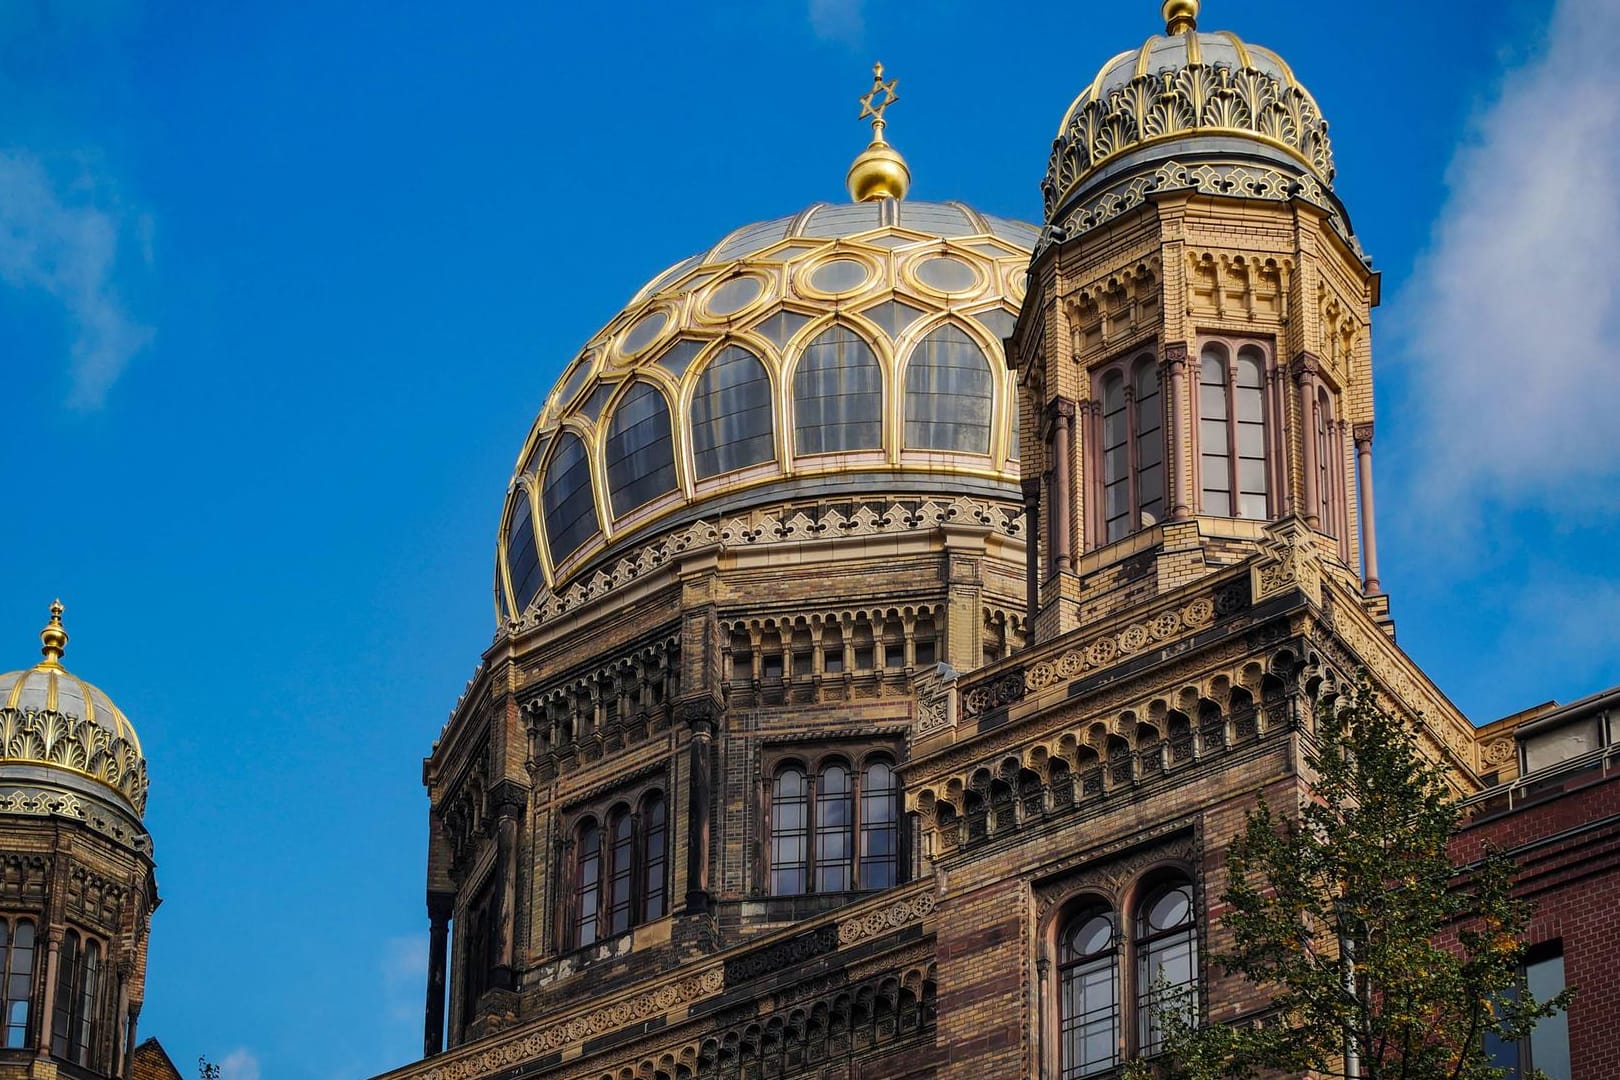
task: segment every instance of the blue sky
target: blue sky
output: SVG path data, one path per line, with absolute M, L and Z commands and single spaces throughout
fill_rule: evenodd
M 420 1049 L 425 817 L 419 765 L 493 631 L 490 589 L 494 526 L 512 461 L 544 395 L 576 348 L 650 276 L 740 224 L 843 198 L 842 177 L 866 133 L 854 116 L 874 58 L 902 81 L 888 134 L 911 161 L 917 198 L 960 198 L 993 213 L 1036 219 L 1046 151 L 1061 113 L 1106 58 L 1158 29 L 1157 4 L 906 2 L 534 5 L 183 4 L 156 0 L 0 1 L 0 459 L 13 494 L 0 542 L 0 668 L 30 664 L 50 599 L 66 601 L 70 668 L 108 689 L 142 731 L 154 779 L 150 810 L 164 902 L 155 919 L 143 1033 L 158 1035 L 182 1065 L 206 1053 L 233 1079 L 359 1077 L 411 1059 Z M 1620 1 L 1510 0 L 1474 5 L 1213 0 L 1200 21 L 1278 49 L 1312 89 L 1333 124 L 1340 193 L 1385 279 L 1375 341 L 1381 557 L 1403 644 L 1476 721 L 1620 683 L 1620 444 L 1613 420 L 1620 368 L 1610 361 L 1620 317 Z

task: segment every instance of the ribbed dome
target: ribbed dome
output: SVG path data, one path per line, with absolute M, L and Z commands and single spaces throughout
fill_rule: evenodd
M 1024 272 L 1038 232 L 1031 226 L 978 213 L 962 204 L 880 200 L 849 205 L 816 204 L 797 214 L 743 227 L 657 277 L 587 344 L 552 391 L 519 456 L 500 529 L 496 590 L 499 617 L 516 619 L 543 594 L 674 526 L 773 500 L 845 498 L 865 494 L 958 494 L 973 490 L 1019 499 L 1014 384 L 1000 348 L 1023 296 Z
M 1278 199 L 1303 198 L 1330 211 L 1344 236 L 1350 230 L 1331 188 L 1334 170 L 1326 123 L 1314 99 L 1278 54 L 1225 32 L 1205 33 L 1195 30 L 1196 4 L 1180 4 L 1183 13 L 1171 17 L 1176 32 L 1150 37 L 1141 47 L 1113 56 L 1078 95 L 1060 122 L 1043 187 L 1046 222 L 1072 236 L 1141 203 L 1151 192 L 1184 188 L 1250 198 Z
M 144 811 L 147 789 L 146 767 L 137 733 L 124 714 L 102 690 L 70 673 L 60 662 L 68 637 L 61 623 L 62 606 L 53 603 L 51 621 L 41 633 L 45 659 L 31 668 L 0 674 L 0 812 L 13 809 L 19 798 L 26 802 L 41 783 L 49 781 L 56 770 L 67 774 L 65 787 L 85 790 L 79 778 L 88 779 L 113 792 L 137 816 Z

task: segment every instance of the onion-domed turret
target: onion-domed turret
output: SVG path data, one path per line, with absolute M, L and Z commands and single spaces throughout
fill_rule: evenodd
M 1329 211 L 1339 232 L 1348 238 L 1351 229 L 1331 186 L 1334 170 L 1327 123 L 1314 99 L 1279 55 L 1228 32 L 1202 32 L 1197 29 L 1198 0 L 1165 0 L 1166 32 L 1110 59 L 1071 104 L 1058 128 L 1042 188 L 1046 222 L 1059 237 L 1083 232 L 1139 205 L 1154 191 L 1190 188 L 1204 192 L 1274 200 L 1302 198 Z

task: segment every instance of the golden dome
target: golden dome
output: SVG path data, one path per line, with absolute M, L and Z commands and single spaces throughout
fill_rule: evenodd
M 660 563 L 672 537 L 752 509 L 810 499 L 838 501 L 876 496 L 952 498 L 966 494 L 1020 501 L 1015 382 L 1001 350 L 1023 296 L 1028 259 L 1038 235 L 1033 226 L 983 214 L 961 204 L 878 199 L 850 204 L 816 204 L 787 217 L 745 226 L 655 278 L 587 343 L 552 390 L 518 457 L 498 532 L 496 607 L 502 625 L 546 608 L 558 597 Z
M 44 765 L 93 781 L 115 793 L 137 816 L 144 811 L 147 787 L 146 768 L 138 736 L 125 715 L 102 690 L 68 672 L 60 662 L 69 638 L 60 618 L 64 608 L 58 600 L 51 605 L 51 619 L 40 634 L 44 659 L 31 668 L 0 674 L 0 813 L 12 808 L 19 795 L 13 785 L 38 785 L 37 766 Z M 7 766 L 24 763 L 29 767 L 18 772 Z
M 1331 188 L 1334 172 L 1327 126 L 1314 99 L 1279 55 L 1229 33 L 1197 31 L 1197 0 L 1165 0 L 1161 8 L 1168 31 L 1110 59 L 1074 100 L 1059 125 L 1043 187 L 1046 221 L 1071 235 L 1100 223 L 1154 191 L 1181 188 L 1275 199 L 1302 197 L 1343 215 Z

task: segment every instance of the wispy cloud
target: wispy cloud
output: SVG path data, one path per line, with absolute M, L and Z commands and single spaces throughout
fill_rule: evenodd
M 381 966 L 384 1003 L 390 1017 L 396 1021 L 419 1020 L 422 1008 L 428 957 L 428 939 L 424 934 L 390 938 L 385 942 Z
M 83 160 L 53 171 L 41 157 L 23 148 L 0 149 L 0 282 L 17 289 L 42 291 L 58 304 L 69 326 L 70 405 L 96 409 L 132 358 L 152 340 L 152 330 L 134 321 L 127 313 L 116 284 L 120 243 L 127 232 L 136 235 L 142 258 L 149 256 L 150 222 L 126 213 L 118 204 L 115 189 Z
M 234 1050 L 220 1061 L 221 1080 L 260 1080 L 261 1071 L 258 1059 L 252 1052 L 245 1048 L 239 1048 Z
M 863 0 L 809 0 L 808 15 L 813 30 L 817 37 L 851 46 L 860 45 L 864 30 Z
M 1427 509 L 1450 511 L 1484 503 L 1594 508 L 1594 499 L 1620 510 L 1620 440 L 1615 437 L 1614 411 L 1620 396 L 1620 364 L 1613 361 L 1620 334 L 1620 67 L 1612 62 L 1620 47 L 1620 5 L 1611 0 L 1557 0 L 1542 48 L 1527 62 L 1508 72 L 1451 163 L 1447 204 L 1397 313 L 1422 443 L 1412 459 L 1422 462 L 1421 495 Z

